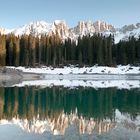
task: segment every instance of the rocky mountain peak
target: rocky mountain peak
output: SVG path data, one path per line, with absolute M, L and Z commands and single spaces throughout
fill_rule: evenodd
M 126 25 L 121 28 L 121 30 L 123 33 L 130 32 L 136 29 L 140 28 L 140 23 L 135 24 L 137 25 L 134 24 Z
M 35 22 L 31 22 L 28 24 L 26 24 L 23 26 L 14 30 L 13 33 L 16 35 L 28 34 L 26 35 L 32 34 L 36 36 L 42 34 L 46 34 L 46 32 L 50 31 L 47 29 L 50 29 L 50 24 L 44 21 L 37 21 Z
M 12 29 L 8 29 L 1 27 L 0 28 L 0 34 L 8 34 L 12 32 L 14 30 Z
M 55 20 L 54 23 L 53 22 L 51 29 L 52 27 L 52 32 L 56 34 L 57 32 L 61 38 L 67 38 L 69 35 L 69 28 L 66 23 L 65 21 L 61 20 Z
M 138 28 L 140 28 L 140 23 L 137 23 L 136 26 Z
M 137 28 L 134 24 L 130 24 L 132 25 L 126 25 L 121 28 L 121 30 L 124 34 L 125 33 L 129 31 L 132 31 Z
M 0 32 L 1 34 L 5 34 L 5 29 L 0 27 Z
M 63 40 L 69 38 L 76 41 L 79 36 L 88 35 L 88 34 L 92 35 L 95 33 L 103 33 L 103 35 L 115 34 L 114 35 L 115 39 L 115 43 L 117 43 L 121 40 L 126 40 L 132 35 L 137 38 L 140 34 L 140 23 L 128 25 L 126 25 L 119 29 L 115 28 L 114 27 L 114 26 L 103 21 L 98 21 L 94 22 L 90 21 L 79 21 L 77 25 L 77 26 L 74 27 L 70 29 L 64 20 L 56 20 L 52 23 L 49 23 L 45 21 L 41 21 L 31 22 L 29 24 L 25 24 L 25 25 L 19 28 L 11 30 L 0 28 L 0 33 L 3 34 L 7 34 L 12 33 L 18 36 L 25 34 L 29 35 L 30 34 L 37 36 L 39 36 L 43 34 L 47 35 L 58 34 Z
M 81 20 L 75 28 L 74 27 L 74 32 L 77 34 L 81 35 L 92 34 L 96 32 L 96 33 L 100 33 L 108 31 L 115 32 L 115 28 L 111 25 L 106 23 L 107 22 L 98 21 L 94 22 L 88 21 L 89 22 L 82 21 Z
M 102 21 L 96 21 L 94 24 L 93 22 L 96 32 L 102 32 L 111 31 L 111 32 L 115 31 L 114 25 L 113 27 L 111 24 L 107 24 L 106 22 Z
M 76 27 L 75 26 L 73 30 L 75 34 L 82 35 L 90 34 L 95 32 L 95 29 L 93 23 L 90 21 L 87 22 L 83 21 L 79 21 L 77 26 Z

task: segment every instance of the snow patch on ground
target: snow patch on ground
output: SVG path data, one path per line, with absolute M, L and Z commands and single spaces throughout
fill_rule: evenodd
M 68 67 L 65 66 L 64 68 L 58 68 L 48 67 L 44 66 L 40 68 L 33 68 L 17 67 L 8 67 L 6 68 L 11 68 L 21 70 L 24 72 L 34 73 L 43 74 L 64 74 L 62 75 L 69 74 L 139 74 L 140 76 L 140 67 L 132 66 L 128 65 L 124 66 L 119 65 L 116 67 L 99 66 L 96 65 L 92 67 L 83 67 L 81 68 L 72 66 Z
M 132 66 L 129 65 L 123 66 L 120 65 L 116 67 L 98 66 L 96 65 L 92 67 L 83 67 L 81 68 L 73 66 L 61 68 L 57 68 L 49 67 L 44 66 L 40 68 L 35 68 L 15 67 L 7 67 L 23 71 L 25 73 L 34 73 L 41 74 L 42 78 L 42 80 L 36 80 L 24 81 L 18 84 L 12 85 L 21 87 L 26 85 L 31 86 L 36 86 L 47 87 L 56 86 L 73 87 L 77 87 L 81 86 L 83 87 L 102 88 L 115 87 L 121 89 L 123 89 L 140 88 L 140 67 Z

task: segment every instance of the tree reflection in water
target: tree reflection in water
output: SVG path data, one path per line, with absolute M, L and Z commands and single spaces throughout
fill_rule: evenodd
M 107 132 L 116 126 L 117 119 L 116 118 L 116 111 L 119 111 L 121 114 L 129 116 L 132 121 L 136 119 L 139 115 L 140 111 L 140 98 L 139 89 L 125 90 L 126 89 L 121 90 L 114 88 L 99 89 L 97 90 L 93 88 L 86 88 L 80 87 L 76 89 L 71 89 L 60 87 L 43 88 L 37 87 L 25 87 L 16 87 L 8 88 L 0 87 L 0 122 L 2 123 L 5 121 L 10 122 L 17 123 L 24 129 L 29 132 L 33 132 L 42 133 L 45 131 L 51 131 L 55 134 L 64 134 L 67 127 L 73 124 L 76 125 L 81 135 L 82 134 L 86 133 L 90 134 L 94 131 L 99 133 Z M 136 125 L 131 123 L 131 126 L 125 119 L 124 126 L 130 128 L 134 129 L 138 129 Z

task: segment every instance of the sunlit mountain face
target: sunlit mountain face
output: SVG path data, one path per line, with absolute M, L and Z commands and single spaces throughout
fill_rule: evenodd
M 124 27 L 118 28 L 117 28 L 110 24 L 104 21 L 94 21 L 96 22 L 88 21 L 79 21 L 77 25 L 76 25 L 72 28 L 68 27 L 68 25 L 65 20 L 55 20 L 54 22 L 50 23 L 49 23 L 46 21 L 41 21 L 31 22 L 24 25 L 20 27 L 14 29 L 10 29 L 0 28 L 0 33 L 3 34 L 11 34 L 11 33 L 17 36 L 20 36 L 25 34 L 27 35 L 31 35 L 38 36 L 38 37 L 42 35 L 49 35 L 58 34 L 62 40 L 64 40 L 69 38 L 72 40 L 76 40 L 79 38 L 77 37 L 83 36 L 92 35 L 96 33 L 101 33 L 106 36 L 110 35 L 110 34 L 114 35 L 115 43 L 117 43 L 121 40 L 128 40 L 129 38 L 130 37 L 135 36 L 133 37 L 138 38 L 140 34 L 140 23 L 133 24 L 127 25 L 122 26 Z
M 65 135 L 66 131 L 71 131 L 71 128 L 74 128 L 74 132 L 76 132 L 80 135 L 86 134 L 90 135 L 95 133 L 101 135 L 105 133 L 109 133 L 113 131 L 118 129 L 120 126 L 130 131 L 140 132 L 140 98 L 139 89 L 133 89 L 129 90 L 125 89 L 110 88 L 102 89 L 86 88 L 80 87 L 72 89 L 61 87 L 48 87 L 42 88 L 33 86 L 31 87 L 26 86 L 24 87 L 14 87 L 8 88 L 0 87 L 0 127 L 6 125 L 14 125 L 28 133 L 34 133 L 39 134 L 50 133 L 53 135 Z

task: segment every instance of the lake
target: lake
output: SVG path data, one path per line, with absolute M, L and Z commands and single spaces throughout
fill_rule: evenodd
M 121 89 L 114 87 L 103 88 L 83 87 L 82 86 L 71 88 L 73 87 L 55 86 L 48 87 L 38 86 L 26 86 L 21 87 L 0 87 L 0 140 L 52 140 L 61 140 L 66 139 L 70 140 L 93 139 L 108 139 L 112 140 L 123 139 L 132 139 L 136 140 L 140 138 L 140 88 L 125 89 Z

